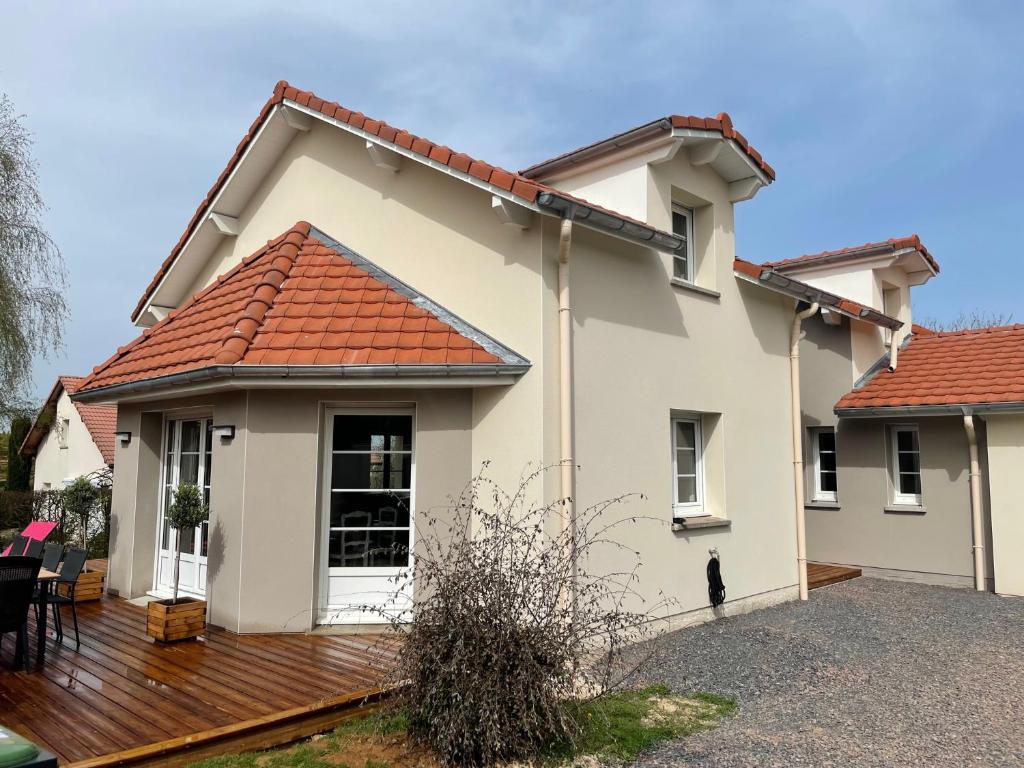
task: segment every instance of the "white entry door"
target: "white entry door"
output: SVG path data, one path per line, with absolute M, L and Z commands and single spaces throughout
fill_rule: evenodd
M 158 556 L 156 580 L 158 592 L 167 593 L 173 590 L 177 532 L 171 529 L 165 518 L 165 511 L 172 502 L 175 489 L 182 483 L 194 483 L 202 490 L 205 503 L 209 503 L 212 452 L 211 447 L 212 421 L 208 419 L 179 419 L 166 421 L 164 464 L 162 478 Z M 182 534 L 179 591 L 198 596 L 205 595 L 207 568 L 208 522 Z
M 411 410 L 328 410 L 325 445 L 324 532 L 321 553 L 325 566 L 320 623 L 383 623 L 383 613 L 403 615 L 411 608 L 412 592 L 410 547 L 413 537 L 414 418 Z

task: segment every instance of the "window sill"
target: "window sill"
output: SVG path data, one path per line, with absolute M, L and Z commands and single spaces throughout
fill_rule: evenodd
M 705 288 L 688 281 L 673 277 L 670 280 L 671 285 L 709 298 L 720 299 L 721 295 L 720 293 L 711 289 Z
M 731 527 L 731 521 L 727 519 L 713 516 L 700 516 L 702 517 L 680 518 L 673 518 L 672 527 L 673 532 L 677 532 L 695 530 L 709 528 L 727 528 Z
M 841 510 L 841 503 L 834 501 L 816 500 L 806 501 L 804 505 L 806 509 Z
M 926 508 L 922 505 L 890 504 L 883 507 L 883 511 L 886 513 L 907 514 L 926 514 Z

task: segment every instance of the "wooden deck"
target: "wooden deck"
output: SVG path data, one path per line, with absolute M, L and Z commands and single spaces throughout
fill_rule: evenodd
M 813 590 L 822 587 L 859 577 L 862 575 L 862 569 L 814 563 L 808 562 L 807 566 L 808 576 L 808 588 Z
M 202 755 L 230 749 L 222 745 L 234 738 L 249 748 L 279 743 L 325 729 L 375 689 L 381 669 L 393 655 L 394 647 L 371 635 L 237 635 L 213 628 L 197 641 L 165 645 L 151 643 L 145 634 L 145 609 L 109 596 L 100 601 L 78 605 L 82 649 L 75 651 L 70 615 L 65 608 L 65 643 L 59 646 L 50 635 L 45 665 L 25 671 L 11 671 L 14 635 L 7 635 L 0 656 L 0 723 L 52 750 L 64 764 L 85 761 L 92 767 L 148 763 L 183 764 Z M 259 738 L 280 731 L 285 737 Z M 302 730 L 305 722 L 322 724 Z

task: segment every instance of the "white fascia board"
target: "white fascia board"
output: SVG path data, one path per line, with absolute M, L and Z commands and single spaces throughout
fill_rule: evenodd
M 215 210 L 221 197 L 231 184 L 245 161 L 273 121 L 280 114 L 281 104 L 273 106 L 271 113 L 258 130 L 215 195 L 205 208 L 207 212 Z M 154 300 L 166 282 L 176 262 L 182 258 L 202 228 L 202 220 L 192 231 L 173 262 L 151 293 L 147 301 L 143 306 L 139 314 L 139 320 L 149 310 Z
M 750 157 L 744 149 L 735 140 L 725 138 L 720 132 L 686 128 L 673 128 L 672 137 L 684 139 L 713 139 L 726 142 L 735 153 L 750 169 L 753 175 L 760 179 L 764 186 L 771 184 L 772 180 Z
M 536 179 L 540 183 L 555 186 L 558 182 L 574 178 L 593 171 L 634 159 L 636 164 L 657 164 L 666 162 L 672 159 L 680 148 L 680 144 L 672 138 L 666 130 L 662 135 L 624 148 L 611 151 L 569 166 L 562 170 Z
M 381 138 L 375 135 L 332 117 L 289 100 L 285 100 L 283 104 L 303 112 L 317 119 L 364 139 L 368 143 L 373 143 L 404 157 L 471 184 L 492 194 L 509 200 L 537 212 L 543 212 L 539 206 L 515 195 L 508 191 L 446 165 Z

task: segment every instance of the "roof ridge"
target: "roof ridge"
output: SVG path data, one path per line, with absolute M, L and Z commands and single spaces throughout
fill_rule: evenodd
M 242 312 L 242 317 L 236 322 L 229 338 L 224 341 L 220 350 L 214 355 L 214 361 L 219 364 L 233 364 L 239 362 L 244 356 L 249 347 L 267 312 L 276 299 L 298 256 L 300 247 L 309 235 L 311 226 L 308 222 L 299 221 L 287 232 L 268 245 L 266 253 L 274 247 L 276 254 L 270 268 L 264 275 Z
M 933 339 L 989 333 L 1008 332 L 1024 330 L 1024 324 L 1015 323 L 998 326 L 988 326 L 984 327 L 963 329 L 952 331 L 933 331 L 928 334 L 921 334 L 918 338 L 925 339 Z

